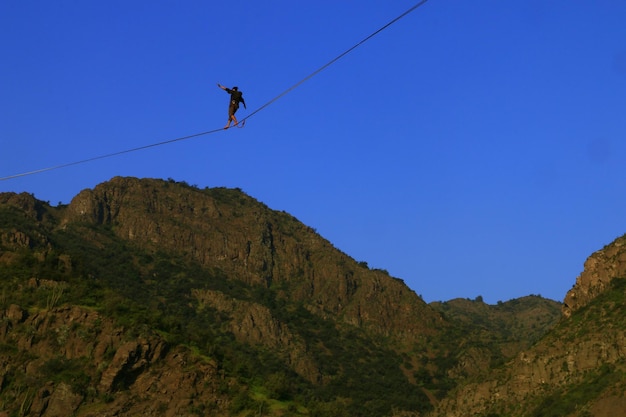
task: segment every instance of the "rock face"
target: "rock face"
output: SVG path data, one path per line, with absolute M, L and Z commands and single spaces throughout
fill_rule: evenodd
M 216 268 L 245 284 L 267 286 L 285 284 L 289 286 L 290 299 L 305 302 L 311 310 L 316 310 L 319 314 L 338 316 L 348 323 L 365 327 L 382 334 L 412 340 L 417 339 L 443 323 L 440 315 L 430 308 L 400 280 L 393 279 L 383 272 L 358 269 L 354 260 L 340 252 L 313 230 L 297 221 L 290 215 L 273 211 L 238 191 L 225 189 L 208 192 L 162 181 L 118 177 L 91 190 L 84 190 L 73 199 L 63 219 L 63 223 L 80 222 L 111 225 L 118 236 L 144 249 L 166 251 L 177 254 L 208 268 Z M 412 317 L 421 317 L 418 322 Z
M 220 411 L 220 405 L 228 402 L 218 392 L 219 376 L 215 363 L 203 361 L 184 348 L 170 349 L 165 341 L 156 335 L 135 337 L 97 313 L 78 307 L 65 307 L 29 314 L 19 306 L 12 305 L 0 314 L 3 326 L 0 332 L 0 344 L 18 346 L 20 350 L 36 360 L 16 359 L 5 352 L 1 353 L 2 375 L 33 382 L 43 377 L 52 379 L 37 391 L 28 391 L 22 409 L 29 412 L 28 416 L 61 417 L 73 415 L 80 409 L 80 416 L 112 416 L 116 415 L 169 416 L 185 415 L 193 406 Z M 90 404 L 97 404 L 98 397 L 108 397 L 106 409 L 98 405 L 90 412 Z M 87 390 L 87 380 L 96 380 L 97 392 Z
M 570 317 L 573 312 L 586 305 L 605 290 L 613 278 L 626 277 L 626 237 L 622 236 L 601 250 L 594 253 L 587 259 L 584 266 L 584 270 L 576 280 L 576 282 L 572 289 L 568 291 L 564 301 L 563 312 L 566 317 Z

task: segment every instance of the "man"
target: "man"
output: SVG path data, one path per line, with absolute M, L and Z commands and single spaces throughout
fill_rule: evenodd
M 218 87 L 224 90 L 231 95 L 228 113 L 228 122 L 224 129 L 228 129 L 230 126 L 232 120 L 235 126 L 239 124 L 235 116 L 235 114 L 239 107 L 239 103 L 242 103 L 247 110 L 247 108 L 243 96 L 242 92 L 240 92 L 236 86 L 230 89 L 218 83 Z

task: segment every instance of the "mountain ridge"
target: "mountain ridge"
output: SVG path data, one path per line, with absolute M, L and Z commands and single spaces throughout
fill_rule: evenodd
M 117 177 L 90 190 L 83 190 L 67 206 L 52 207 L 27 194 L 1 194 L 0 275 L 12 302 L 6 299 L 5 311 L 22 311 L 24 318 L 10 323 L 4 341 L 8 345 L 25 347 L 40 360 L 10 368 L 18 375 L 4 392 L 12 401 L 24 394 L 27 380 L 49 374 L 47 363 L 91 362 L 99 357 L 77 359 L 50 349 L 38 350 L 20 335 L 30 327 L 37 335 L 37 328 L 29 320 L 44 311 L 57 317 L 55 309 L 66 305 L 89 310 L 118 325 L 117 332 L 132 340 L 133 333 L 171 349 L 185 347 L 223 371 L 228 400 L 204 393 L 188 405 L 186 411 L 218 407 L 222 415 L 277 400 L 288 401 L 294 408 L 351 410 L 357 413 L 388 413 L 394 395 L 396 406 L 412 410 L 432 408 L 423 389 L 408 383 L 417 356 L 400 356 L 418 346 L 422 357 L 433 352 L 424 339 L 437 331 L 442 318 L 401 281 L 381 271 L 366 269 L 288 214 L 274 211 L 237 190 L 197 188 L 171 181 Z M 56 381 L 55 388 L 67 394 L 69 407 L 81 412 L 108 400 L 113 413 L 131 406 L 136 414 L 151 415 L 154 399 L 130 406 L 127 399 L 143 373 L 158 368 L 164 357 L 150 355 L 144 344 L 129 340 L 132 349 L 125 344 L 108 344 L 113 363 L 84 367 L 85 371 L 75 376 L 90 383 L 68 391 L 66 381 Z M 354 383 L 372 372 L 388 380 L 385 397 L 366 399 L 371 387 Z M 55 397 L 43 378 L 33 402 L 43 404 Z M 108 335 L 75 323 L 82 333 L 95 336 L 86 345 L 103 345 L 98 339 Z M 180 402 L 171 398 L 164 410 L 181 413 Z M 260 400 L 248 390 L 260 390 L 271 399 Z M 55 318 L 62 333 L 67 326 L 62 318 Z M 349 389 L 351 402 L 338 397 Z M 347 359 L 354 353 L 361 358 L 357 363 Z M 19 371 L 23 366 L 32 368 L 34 374 Z M 5 360 L 14 363 L 13 349 Z M 45 332 L 36 338 L 51 339 Z M 181 368 L 178 379 L 186 379 Z
M 69 204 L 53 207 L 26 193 L 0 193 L 0 323 L 0 364 L 0 410 L 46 417 L 57 415 L 224 415 L 411 416 L 466 415 L 460 409 L 486 415 L 514 415 L 516 408 L 493 395 L 506 392 L 516 404 L 540 404 L 542 397 L 517 388 L 507 388 L 505 380 L 525 379 L 530 388 L 540 379 L 522 375 L 539 372 L 535 364 L 543 357 L 563 363 L 550 368 L 555 389 L 567 389 L 595 372 L 610 379 L 621 371 L 620 333 L 605 336 L 602 360 L 584 364 L 585 353 L 596 352 L 593 344 L 581 343 L 575 352 L 563 356 L 561 338 L 571 338 L 572 327 L 585 336 L 594 330 L 578 317 L 607 318 L 613 329 L 621 329 L 615 312 L 602 315 L 585 311 L 619 311 L 622 301 L 616 279 L 623 272 L 623 250 L 620 238 L 590 257 L 574 287 L 576 303 L 568 292 L 564 304 L 532 295 L 489 306 L 479 298 L 426 303 L 400 279 L 355 261 L 288 213 L 275 211 L 237 189 L 200 188 L 169 180 L 117 177 L 79 193 Z M 553 399 L 557 390 L 535 390 Z M 603 298 L 614 294 L 611 308 Z M 618 398 L 598 392 L 618 405 Z M 604 388 L 619 389 L 617 382 Z M 545 348 L 548 339 L 556 348 Z
M 205 267 L 218 267 L 245 284 L 269 286 L 299 279 L 293 295 L 300 299 L 316 299 L 316 306 L 309 306 L 325 313 L 339 314 L 350 323 L 370 322 L 368 317 L 363 317 L 362 303 L 353 302 L 355 293 L 366 293 L 361 297 L 384 302 L 377 309 L 384 321 L 377 324 L 378 330 L 384 333 L 389 329 L 394 318 L 402 317 L 403 311 L 397 311 L 384 300 L 385 290 L 401 297 L 406 293 L 414 294 L 401 280 L 391 279 L 384 272 L 360 268 L 362 276 L 355 277 L 356 262 L 289 214 L 272 210 L 238 190 L 212 189 L 213 197 L 206 198 L 203 190 L 169 182 L 116 177 L 106 183 L 81 192 L 70 203 L 61 224 L 73 221 L 114 225 L 116 234 L 151 251 L 158 245 L 160 249 L 166 248 Z M 412 295 L 411 308 L 417 308 L 422 316 L 430 322 L 440 320 L 435 313 L 422 311 L 427 304 Z M 317 258 L 332 257 L 328 267 L 318 272 L 315 266 L 323 264 Z M 227 216 L 234 225 L 226 233 L 220 220 Z M 171 186 L 176 187 L 176 200 L 170 198 L 164 190 Z M 339 285 L 330 294 L 323 289 L 330 283 Z M 410 329 L 408 333 L 428 330 L 427 328 Z M 136 208 L 136 200 L 146 204 L 142 207 Z M 384 314 L 387 309 L 393 310 L 393 314 Z M 385 289 L 381 283 L 381 277 L 385 278 Z

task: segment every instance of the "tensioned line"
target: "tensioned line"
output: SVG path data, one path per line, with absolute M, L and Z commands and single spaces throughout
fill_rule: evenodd
M 298 87 L 305 82 L 333 64 L 378 34 L 427 2 L 429 0 L 422 0 L 416 4 L 348 49 L 290 87 L 250 113 L 250 114 L 241 119 L 240 123 L 242 124 L 248 119 Z M 3 177 L 0 177 L 0 181 L 36 174 L 80 164 L 91 162 L 96 160 L 108 158 L 124 154 L 172 143 L 219 132 L 225 130 L 222 128 L 194 134 L 146 145 L 93 157 L 43 168 Z

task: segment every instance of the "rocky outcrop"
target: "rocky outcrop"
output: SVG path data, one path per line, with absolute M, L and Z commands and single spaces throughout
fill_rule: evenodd
M 351 258 L 339 251 L 314 231 L 286 213 L 274 211 L 237 190 L 217 189 L 203 190 L 167 181 L 116 177 L 110 181 L 99 185 L 92 190 L 84 190 L 75 197 L 65 212 L 62 224 L 82 222 L 111 225 L 119 237 L 147 250 L 168 251 L 210 268 L 221 271 L 231 278 L 248 284 L 269 287 L 273 285 L 287 285 L 290 299 L 307 303 L 310 309 L 323 316 L 339 317 L 346 322 L 378 333 L 408 341 L 420 339 L 445 324 L 439 313 L 429 307 L 401 281 L 379 271 L 372 271 L 359 265 Z
M 16 208 L 21 214 L 36 220 L 40 220 L 44 204 L 35 198 L 32 194 L 24 193 L 10 193 L 0 193 L 0 205 L 3 205 Z
M 208 305 L 232 317 L 229 329 L 240 342 L 255 345 L 260 345 L 277 353 L 291 366 L 293 370 L 305 379 L 316 384 L 322 383 L 323 378 L 319 367 L 310 356 L 306 341 L 290 330 L 288 326 L 272 315 L 271 311 L 267 307 L 254 303 L 235 299 L 217 291 L 205 290 L 195 290 L 192 295 L 199 301 L 201 306 Z
M 577 279 L 575 285 L 568 292 L 564 301 L 563 312 L 566 317 L 570 317 L 573 312 L 586 305 L 605 290 L 613 278 L 622 278 L 626 277 L 626 236 L 622 236 L 604 248 L 591 255 L 585 262 L 583 271 Z
M 5 347 L 0 356 L 0 381 L 8 377 L 19 380 L 11 386 L 12 393 L 7 393 L 17 401 L 13 409 L 38 417 L 62 417 L 71 415 L 92 416 L 169 416 L 192 415 L 195 409 L 223 409 L 229 403 L 219 392 L 220 376 L 215 364 L 196 355 L 182 347 L 170 349 L 165 341 L 156 335 L 134 337 L 97 313 L 78 307 L 64 307 L 30 314 L 18 305 L 12 305 L 0 313 L 0 344 Z M 7 355 L 8 346 L 15 346 L 21 355 Z M 96 392 L 88 391 L 92 385 L 98 388 Z M 100 400 L 106 397 L 105 406 Z M 90 412 L 92 403 L 95 408 Z
M 124 343 L 118 347 L 112 360 L 107 368 L 103 371 L 98 386 L 101 391 L 108 392 L 116 390 L 120 387 L 125 387 L 131 385 L 135 382 L 136 377 L 148 368 L 150 364 L 160 360 L 167 348 L 166 344 L 162 341 L 158 339 L 148 340 L 143 338 Z

